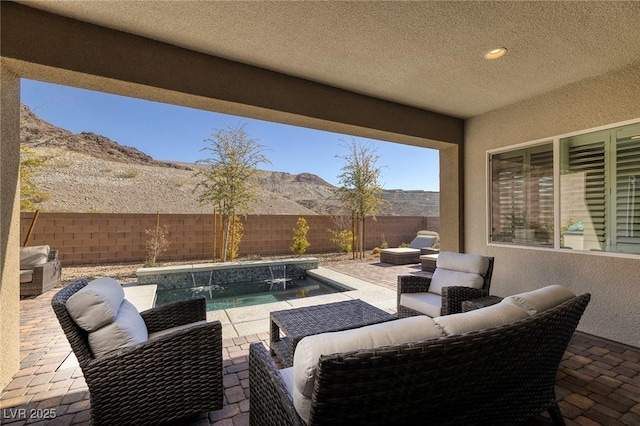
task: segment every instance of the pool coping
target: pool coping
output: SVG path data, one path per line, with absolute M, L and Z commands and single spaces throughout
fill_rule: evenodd
M 151 275 L 157 275 L 163 273 L 198 272 L 203 271 L 232 269 L 240 267 L 256 267 L 273 265 L 296 264 L 303 264 L 313 262 L 318 262 L 318 259 L 313 257 L 303 257 L 301 258 L 292 258 L 268 260 L 252 260 L 228 262 L 210 263 L 203 263 L 179 265 L 140 268 L 136 270 L 136 277 L 145 277 Z
M 336 293 L 251 306 L 231 308 L 222 310 L 207 312 L 207 321 L 219 320 L 222 325 L 223 339 L 238 337 L 253 334 L 267 333 L 269 329 L 269 314 L 273 311 L 288 309 L 354 299 L 360 299 L 372 305 L 391 313 L 396 313 L 397 297 L 396 292 L 391 290 L 345 274 L 319 266 L 318 268 L 307 271 L 310 276 L 318 278 L 351 288 L 352 290 Z M 143 284 L 145 285 L 129 285 L 124 287 L 126 298 L 135 297 L 140 311 L 144 307 L 153 306 L 155 295 L 155 289 L 153 285 Z

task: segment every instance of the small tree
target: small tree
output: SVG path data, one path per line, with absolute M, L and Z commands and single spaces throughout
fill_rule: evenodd
M 257 165 L 261 163 L 270 163 L 266 156 L 262 153 L 263 147 L 254 139 L 250 138 L 243 124 L 238 126 L 215 130 L 209 139 L 204 140 L 210 145 L 201 150 L 210 152 L 213 157 L 197 161 L 197 163 L 205 166 L 194 173 L 201 179 L 193 191 L 200 191 L 199 200 L 201 204 L 211 204 L 219 213 L 222 219 L 222 260 L 226 261 L 228 256 L 232 257 L 237 254 L 241 236 L 241 223 L 238 217 L 238 212 L 249 209 L 249 202 L 255 200 L 257 187 L 256 176 L 258 172 Z
M 347 162 L 342 168 L 343 173 L 338 176 L 340 186 L 337 189 L 337 193 L 340 198 L 345 209 L 350 212 L 354 221 L 354 234 L 357 245 L 357 251 L 360 257 L 364 258 L 365 220 L 367 216 L 375 217 L 384 201 L 379 196 L 383 189 L 379 182 L 382 167 L 376 166 L 379 156 L 370 146 L 364 145 L 356 139 L 352 139 L 344 144 L 348 150 L 348 154 L 344 156 L 336 156 Z
M 306 220 L 302 217 L 298 217 L 296 225 L 296 228 L 294 228 L 294 235 L 291 247 L 294 253 L 300 255 L 304 254 L 306 250 L 310 245 L 306 237 L 309 227 Z
M 148 236 L 146 241 L 147 259 L 145 266 L 152 267 L 157 265 L 157 258 L 167 250 L 170 244 L 168 238 L 168 228 L 165 224 L 161 226 L 157 223 L 155 228 L 146 229 L 145 232 Z
M 33 178 L 47 162 L 50 157 L 39 156 L 31 149 L 21 143 L 20 148 L 21 157 L 19 177 L 20 175 L 20 207 L 21 211 L 35 211 L 37 204 L 47 200 L 49 196 L 46 192 L 39 190 Z
M 229 260 L 233 261 L 235 259 L 239 256 L 239 247 L 243 234 L 243 224 L 239 216 L 236 215 L 231 218 L 231 229 L 229 245 Z

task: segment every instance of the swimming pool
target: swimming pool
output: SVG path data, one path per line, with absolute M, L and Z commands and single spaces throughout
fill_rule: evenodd
M 306 276 L 296 280 L 286 287 L 282 286 L 270 289 L 271 285 L 266 281 L 262 280 L 258 281 L 225 284 L 219 285 L 208 283 L 204 283 L 187 288 L 156 290 L 156 306 L 196 296 L 206 296 L 207 311 L 212 311 L 238 307 L 243 307 L 301 298 L 309 297 L 352 290 L 351 288 L 334 283 L 324 282 L 317 278 Z

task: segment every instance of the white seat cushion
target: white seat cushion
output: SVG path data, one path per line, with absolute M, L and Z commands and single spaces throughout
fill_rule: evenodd
M 33 281 L 33 270 L 29 269 L 25 270 L 20 270 L 20 283 L 29 283 Z
M 419 312 L 432 318 L 441 315 L 442 299 L 441 295 L 429 292 L 424 292 L 422 293 L 402 293 L 400 299 L 400 305 L 401 305 Z
M 392 254 L 398 254 L 398 255 L 414 253 L 419 253 L 420 251 L 419 249 L 404 247 L 400 248 L 393 248 L 381 249 L 381 252 Z
M 437 267 L 434 272 L 429 288 L 429 292 L 441 295 L 443 287 L 459 286 L 480 289 L 484 286 L 484 279 L 481 275 L 474 273 L 450 270 L 441 267 Z
M 308 423 L 316 371 L 320 356 L 362 349 L 369 349 L 444 336 L 440 328 L 432 319 L 425 316 L 416 316 L 372 325 L 355 329 L 309 336 L 302 339 L 297 346 L 294 355 L 293 373 L 294 377 L 293 398 L 295 408 L 302 419 Z
M 66 303 L 66 308 L 72 318 L 80 327 L 89 332 L 94 331 L 114 321 L 124 297 L 124 292 L 120 284 L 114 278 L 103 277 L 92 281 L 86 286 L 71 296 Z
M 162 330 L 149 334 L 148 339 L 151 340 L 155 339 L 174 332 L 181 330 L 190 328 L 196 325 L 205 324 L 208 322 L 205 320 L 195 322 L 181 325 Z
M 442 316 L 434 318 L 434 322 L 441 326 L 447 335 L 461 334 L 504 325 L 528 317 L 527 313 L 523 310 L 513 305 L 501 302 L 495 305 L 463 313 Z
M 291 367 L 279 370 L 279 372 L 283 380 L 286 389 L 289 394 L 289 395 L 293 395 L 294 381 L 294 367 Z
M 123 300 L 114 321 L 106 325 L 95 331 L 89 333 L 88 339 L 91 350 L 95 358 L 100 358 L 112 351 L 144 342 L 148 340 L 148 332 L 144 321 L 135 307 L 128 300 Z
M 551 285 L 539 289 L 506 297 L 501 303 L 509 303 L 518 307 L 526 311 L 528 315 L 534 315 L 556 306 L 561 303 L 575 296 L 575 294 L 565 287 L 560 285 Z

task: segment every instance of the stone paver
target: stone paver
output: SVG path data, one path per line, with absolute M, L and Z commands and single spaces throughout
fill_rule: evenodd
M 51 298 L 57 289 L 35 298 L 21 301 L 21 368 L 0 395 L 0 424 L 20 425 L 29 424 L 67 425 L 90 424 L 90 407 L 89 394 L 85 381 L 50 305 Z M 556 391 L 561 409 L 568 425 L 640 425 L 640 349 L 624 345 L 581 333 L 576 333 L 570 343 L 557 374 Z M 251 342 L 261 341 L 267 346 L 269 339 L 268 332 L 262 332 L 223 339 L 223 367 L 224 405 L 223 409 L 201 414 L 174 422 L 178 424 L 229 426 L 249 425 L 249 392 L 248 349 Z M 419 265 L 398 266 L 380 263 L 359 262 L 331 265 L 331 269 L 395 291 L 398 274 L 422 274 Z M 523 424 L 527 426 L 552 424 L 545 412 Z

